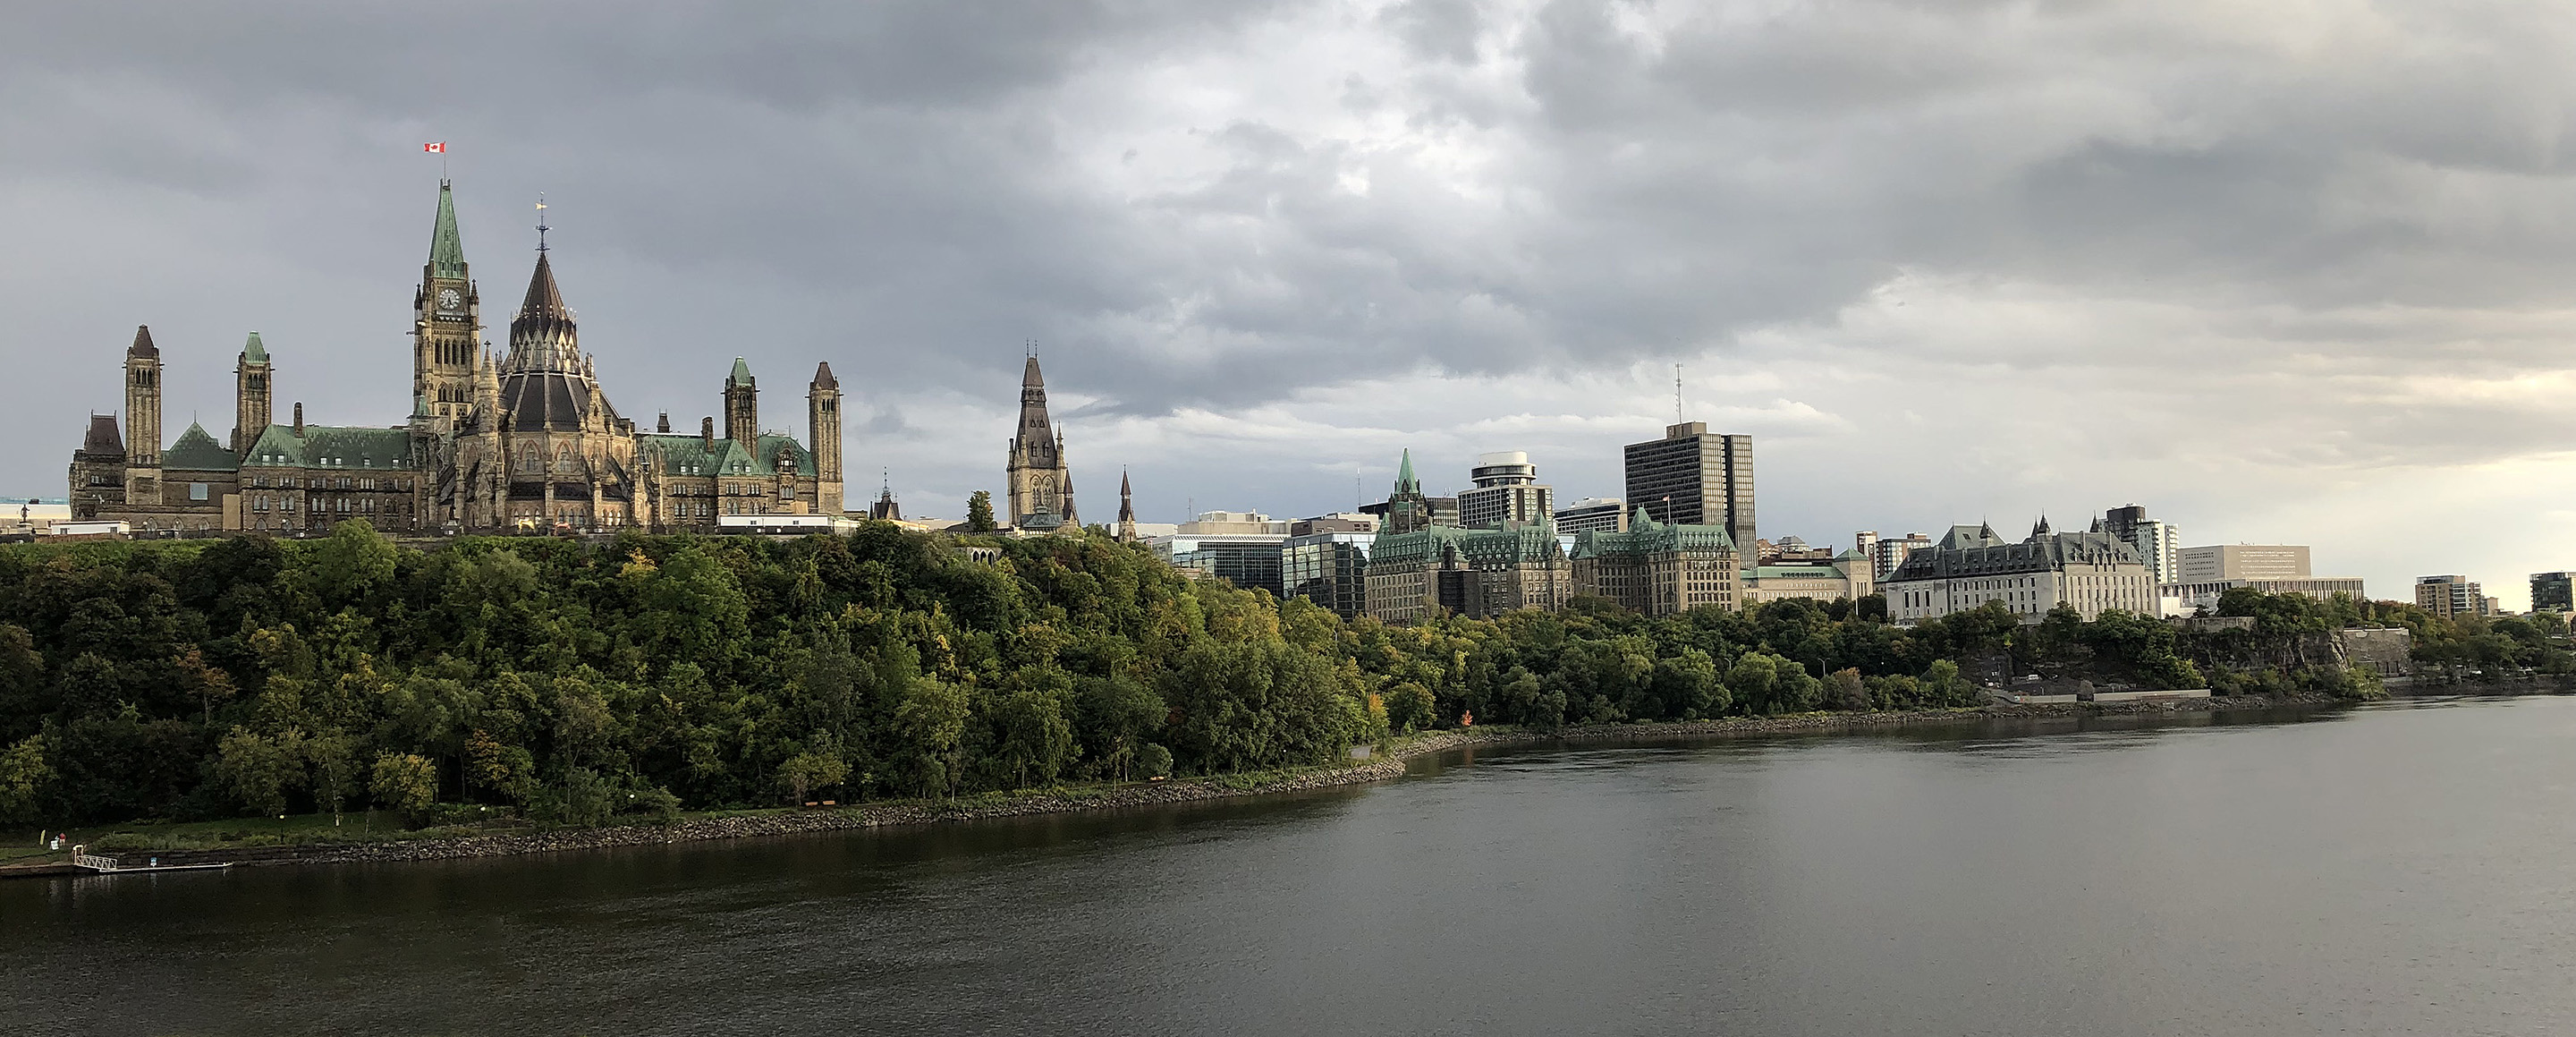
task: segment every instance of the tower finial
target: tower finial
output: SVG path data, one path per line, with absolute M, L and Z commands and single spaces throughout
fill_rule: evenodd
M 547 205 L 544 199 L 544 193 L 540 191 L 540 196 L 535 206 L 538 217 L 538 222 L 536 228 L 539 232 L 539 243 L 536 250 L 542 253 L 548 250 L 545 236 L 549 228 L 545 220 L 545 212 Z

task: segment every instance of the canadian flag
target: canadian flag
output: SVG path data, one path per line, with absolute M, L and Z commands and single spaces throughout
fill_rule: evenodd
M 446 153 L 447 149 L 446 143 L 442 141 L 440 142 L 423 143 L 423 151 L 429 153 Z

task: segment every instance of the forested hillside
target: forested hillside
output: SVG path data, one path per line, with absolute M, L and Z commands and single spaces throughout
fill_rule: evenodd
M 1898 630 L 1875 599 L 1646 620 L 1591 601 L 1568 613 L 1390 627 L 1185 577 L 1138 548 L 1092 537 L 972 541 L 999 549 L 1000 560 L 970 559 L 955 540 L 873 522 L 852 536 L 776 540 L 630 535 L 600 544 L 537 538 L 466 539 L 425 551 L 396 545 L 354 521 L 326 537 L 0 548 L 0 823 L 30 824 L 390 807 L 424 822 L 482 805 L 520 808 L 541 819 L 590 824 L 615 813 L 949 794 L 1083 781 L 1258 770 L 1323 763 L 1394 731 L 1475 721 L 1542 725 L 1839 709 L 1964 706 L 1980 700 L 1959 661 L 2061 659 L 2158 687 L 2200 682 L 2169 624 L 2119 615 L 2023 630 L 1999 609 Z

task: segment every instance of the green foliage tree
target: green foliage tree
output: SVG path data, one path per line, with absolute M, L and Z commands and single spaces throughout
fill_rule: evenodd
M 26 824 L 37 820 L 40 805 L 55 780 L 54 771 L 46 760 L 46 736 L 38 734 L 21 739 L 0 753 L 0 824 Z
M 436 770 L 430 760 L 415 754 L 386 752 L 378 756 L 371 770 L 370 791 L 379 806 L 396 812 L 414 827 L 427 823 L 435 802 L 438 785 Z
M 998 528 L 993 509 L 992 497 L 989 491 L 977 490 L 970 496 L 967 506 L 967 527 L 969 532 L 980 533 L 995 532 Z
M 221 741 L 216 762 L 216 775 L 226 791 L 250 812 L 265 815 L 283 815 L 288 809 L 288 795 L 303 783 L 303 738 L 298 732 L 270 738 L 237 728 Z

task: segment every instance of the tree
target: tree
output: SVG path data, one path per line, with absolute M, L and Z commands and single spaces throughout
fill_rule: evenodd
M 1865 710 L 1871 708 L 1872 700 L 1865 686 L 1863 675 L 1857 668 L 1846 668 L 1830 673 L 1826 679 L 1825 702 L 1830 708 L 1848 710 Z
M 812 790 L 840 785 L 851 773 L 848 764 L 834 751 L 817 752 L 809 750 L 789 758 L 780 766 L 780 781 L 792 804 L 803 804 Z
M 922 796 L 941 797 L 953 788 L 958 776 L 958 750 L 969 716 L 968 698 L 958 687 L 934 678 L 916 679 L 894 712 L 893 726 Z
M 436 769 L 429 759 L 414 754 L 385 752 L 378 755 L 372 769 L 370 791 L 379 806 L 398 812 L 412 828 L 427 823 L 434 804 L 438 782 Z
M 993 511 L 992 498 L 989 491 L 978 490 L 971 495 L 967 507 L 967 527 L 969 532 L 984 533 L 995 532 L 998 528 Z
M 1384 703 L 1390 725 L 1397 733 L 1408 733 L 1431 726 L 1435 719 L 1435 706 L 1432 693 L 1420 683 L 1407 681 L 1395 684 L 1384 693 Z
M 22 739 L 0 754 L 0 824 L 24 824 L 36 821 L 41 800 L 55 779 L 54 771 L 46 759 L 46 738 L 42 733 Z
M 337 522 L 329 536 L 314 548 L 312 562 L 307 571 L 324 601 L 335 604 L 350 601 L 379 585 L 389 582 L 394 574 L 396 555 L 393 545 L 361 517 Z
M 1729 705 L 1729 697 L 1720 681 L 1714 662 L 1708 654 L 1696 648 L 1684 648 L 1678 654 L 1655 661 L 1652 681 L 1655 698 L 1659 701 L 1666 716 L 1679 719 L 1697 719 L 1721 712 Z
M 302 783 L 303 736 L 293 731 L 277 738 L 265 737 L 237 727 L 220 742 L 215 772 L 228 793 L 251 812 L 263 815 L 281 815 L 287 812 L 289 792 Z
M 310 783 L 317 805 L 326 808 L 332 813 L 335 827 L 341 824 L 344 806 L 348 798 L 357 791 L 359 774 L 355 762 L 355 739 L 343 734 L 332 733 L 304 740 L 302 747 L 304 762 L 310 772 Z

